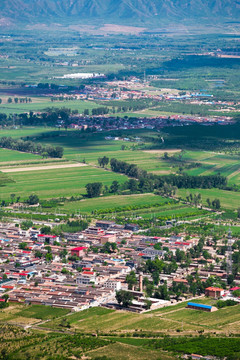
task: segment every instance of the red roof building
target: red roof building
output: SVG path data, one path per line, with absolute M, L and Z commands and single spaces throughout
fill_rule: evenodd
M 37 235 L 38 241 L 50 244 L 53 244 L 55 240 L 56 241 L 59 242 L 59 237 L 54 235 L 43 234 L 39 234 Z
M 71 255 L 73 256 L 75 255 L 79 257 L 84 256 L 87 249 L 87 247 L 77 247 L 72 249 L 71 250 Z
M 217 298 L 224 295 L 224 289 L 216 287 L 209 287 L 205 289 L 205 295 L 211 297 Z
M 237 286 L 232 288 L 229 290 L 232 291 L 240 290 L 240 287 Z

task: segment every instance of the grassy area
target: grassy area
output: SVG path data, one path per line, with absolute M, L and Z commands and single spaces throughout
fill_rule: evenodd
M 160 350 L 155 350 L 144 349 L 140 347 L 133 346 L 130 344 L 126 344 L 117 342 L 117 343 L 109 345 L 106 347 L 92 351 L 87 353 L 91 358 L 91 359 L 104 357 L 105 356 L 110 359 L 115 360 L 137 360 L 135 359 L 144 360 L 160 360 L 158 359 L 165 360 L 169 360 L 176 359 L 176 357 Z
M 143 314 L 136 314 L 99 308 L 95 308 L 71 315 L 68 318 L 72 329 L 76 329 L 76 331 L 99 331 L 105 333 L 113 331 L 123 333 L 135 331 L 137 329 L 141 331 L 161 333 L 170 333 L 174 334 L 180 330 L 186 334 L 197 333 L 200 329 L 209 332 L 213 332 L 224 333 L 229 330 L 228 325 L 237 333 L 239 333 L 238 325 L 240 320 L 239 305 L 232 307 L 221 309 L 212 313 L 207 313 L 196 310 L 186 309 L 187 301 L 176 306 L 172 306 Z M 60 327 L 58 319 L 48 322 L 48 328 L 54 329 Z M 196 299 L 196 302 L 214 305 L 216 301 L 209 299 Z
M 38 319 L 43 320 L 53 319 L 68 314 L 70 311 L 66 309 L 56 308 L 50 306 L 32 305 L 28 307 L 17 313 L 17 317 L 18 316 L 29 318 L 34 318 Z
M 43 127 L 22 127 L 20 128 L 5 128 L 1 129 L 1 134 L 2 138 L 3 136 L 16 138 L 27 137 L 33 137 L 39 136 L 44 133 L 48 133 L 50 131 L 56 131 L 56 129 L 55 128 Z
M 114 195 L 110 197 L 105 197 L 90 199 L 86 199 L 79 201 L 65 203 L 62 209 L 65 211 L 71 211 L 80 210 L 81 212 L 85 212 L 89 213 L 93 210 L 104 210 L 113 209 L 114 207 L 129 206 L 134 205 L 139 206 L 147 204 L 150 207 L 160 203 L 164 203 L 166 200 L 159 196 L 152 194 L 136 194 L 134 195 Z
M 6 322 L 16 324 L 33 324 L 39 322 L 39 320 L 48 320 L 63 316 L 69 313 L 69 310 L 65 309 L 55 308 L 48 306 L 32 305 L 28 306 L 21 304 L 10 303 L 9 307 L 1 311 L 0 316 L 0 323 L 4 323 Z
M 197 193 L 201 193 L 204 204 L 206 204 L 206 199 L 208 198 L 211 200 L 215 200 L 213 199 L 218 198 L 220 200 L 221 204 L 222 207 L 228 209 L 236 209 L 239 207 L 240 199 L 240 193 L 238 192 L 228 191 L 217 189 L 179 189 L 177 194 L 186 199 L 186 195 L 190 193 L 194 194 Z
M 15 161 L 13 162 L 28 160 L 35 160 L 40 159 L 42 158 L 38 155 L 27 153 L 23 153 L 18 151 L 6 149 L 0 149 L 0 163 L 5 162 L 10 162 Z
M 6 325 L 0 326 L 2 339 L 0 346 L 0 349 L 3 359 L 29 359 L 36 360 L 41 359 L 46 360 L 51 359 L 55 360 L 59 359 L 66 360 L 70 358 L 82 358 L 86 352 L 106 346 L 112 343 L 112 341 L 98 338 L 88 337 L 83 337 L 78 335 L 68 334 L 50 333 L 30 330 L 26 331 L 17 327 Z
M 79 100 L 61 101 L 57 101 L 53 102 L 48 98 L 33 98 L 31 103 L 19 103 L 15 104 L 14 102 L 9 104 L 10 103 L 4 103 L 0 104 L 0 112 L 7 114 L 7 115 L 12 114 L 19 114 L 32 111 L 34 112 L 41 111 L 45 109 L 51 107 L 60 108 L 64 107 L 68 108 L 72 110 L 77 110 L 81 114 L 86 109 L 92 110 L 91 109 L 99 107 L 99 105 L 92 101 Z
M 0 195 L 2 199 L 7 199 L 13 193 L 22 198 L 35 191 L 42 199 L 64 196 L 69 197 L 84 194 L 86 183 L 100 181 L 109 186 L 114 179 L 120 182 L 126 181 L 126 177 L 119 174 L 115 174 L 99 169 L 93 168 L 90 164 L 97 165 L 99 157 L 106 156 L 110 158 L 115 158 L 135 164 L 141 168 L 159 175 L 174 173 L 182 166 L 184 171 L 191 175 L 209 175 L 219 173 L 228 177 L 229 184 L 240 184 L 240 164 L 238 156 L 216 153 L 208 151 L 183 151 L 182 162 L 174 160 L 173 155 L 177 159 L 178 153 L 174 155 L 170 150 L 166 150 L 170 155 L 170 160 L 163 160 L 163 150 L 145 151 L 132 149 L 138 144 L 133 142 L 106 140 L 104 133 L 86 134 L 73 130 L 65 131 L 40 127 L 36 128 L 27 127 L 19 129 L 4 129 L 1 135 L 6 136 L 30 138 L 34 141 L 55 146 L 64 146 L 64 159 L 72 161 L 86 161 L 90 166 L 83 168 L 63 169 L 43 171 L 30 171 L 26 173 L 11 173 L 11 177 L 15 182 L 0 189 Z M 219 197 L 223 208 L 236 209 L 239 205 L 239 193 L 213 189 L 189 190 L 189 191 L 201 193 L 204 201 L 209 197 L 211 200 Z M 94 209 L 105 209 L 112 208 L 112 198 L 104 198 L 64 204 L 64 209 L 69 212 L 77 210 L 90 213 Z M 39 156 L 0 148 L 1 161 L 5 163 L 10 162 L 20 163 L 21 161 L 40 160 Z M 128 198 L 124 197 L 117 197 L 118 205 L 123 207 L 128 200 L 130 205 L 147 203 L 147 196 L 138 196 L 139 200 L 132 196 Z M 156 131 L 142 130 L 134 133 L 141 137 L 149 139 L 157 136 Z M 159 212 L 155 211 L 156 216 L 169 215 L 172 209 L 165 209 L 167 214 L 162 214 L 162 208 Z M 185 197 L 188 190 L 181 189 L 178 194 Z M 176 210 L 175 216 L 183 215 L 184 209 Z M 191 163 L 199 163 L 199 166 L 191 168 Z M 120 149 L 123 144 L 127 147 L 124 151 Z M 152 143 L 146 143 L 150 148 Z M 148 213 L 145 217 L 153 216 Z M 191 212 L 190 207 L 186 213 Z
M 11 304 L 9 308 L 2 310 L 0 314 L 0 323 L 5 330 L 0 330 L 5 341 L 0 344 L 0 349 L 5 348 L 6 341 L 13 338 L 11 334 L 12 329 L 8 324 L 30 325 L 35 324 L 41 320 L 50 320 L 38 326 L 39 334 L 35 331 L 22 334 L 22 330 L 14 331 L 14 340 L 9 343 L 8 353 L 15 351 L 22 356 L 31 346 L 32 350 L 32 358 L 35 359 L 36 354 L 41 352 L 43 360 L 47 356 L 62 354 L 64 360 L 66 351 L 70 351 L 72 356 L 87 355 L 92 359 L 99 356 L 106 356 L 107 358 L 120 360 L 149 359 L 159 359 L 170 360 L 176 358 L 175 352 L 183 352 L 192 353 L 194 348 L 199 347 L 199 353 L 205 355 L 214 354 L 216 342 L 221 340 L 214 335 L 220 336 L 227 343 L 229 339 L 233 342 L 229 344 L 230 348 L 238 346 L 234 338 L 223 337 L 228 333 L 239 334 L 239 326 L 240 318 L 239 305 L 224 308 L 212 313 L 208 313 L 197 310 L 186 309 L 187 301 L 176 305 L 170 306 L 143 314 L 136 314 L 123 311 L 118 311 L 97 307 L 75 313 L 69 314 L 69 310 L 54 308 L 47 306 Z M 195 299 L 195 302 L 214 305 L 216 300 L 208 298 Z M 201 338 L 202 343 L 198 342 L 199 331 L 213 335 L 209 344 L 208 337 Z M 70 327 L 65 329 L 62 325 L 62 318 L 68 314 L 67 319 Z M 87 334 L 99 332 L 99 338 L 89 338 Z M 165 335 L 174 335 L 177 341 L 172 341 L 171 337 L 162 338 Z M 53 334 L 50 330 L 56 330 L 61 332 Z M 159 336 L 156 340 L 150 339 L 154 336 Z M 70 334 L 61 333 L 62 331 L 71 332 Z M 23 335 L 27 337 L 22 343 Z M 201 345 L 205 341 L 205 348 Z M 48 334 L 44 333 L 47 327 Z M 46 345 L 49 349 L 46 354 Z M 84 337 L 80 334 L 86 333 Z M 222 352 L 224 347 L 220 347 Z
M 117 174 L 104 170 L 87 166 L 84 167 L 55 169 L 49 170 L 27 171 L 10 173 L 10 178 L 16 182 L 0 188 L 0 197 L 3 199 L 8 199 L 11 193 L 15 193 L 17 196 L 21 196 L 22 199 L 28 196 L 32 193 L 36 193 L 41 199 L 45 199 L 64 196 L 69 197 L 84 194 L 86 193 L 85 189 L 85 185 L 90 182 L 103 182 L 104 185 L 111 186 L 112 181 L 116 180 L 121 183 L 127 180 L 127 177 L 123 175 Z

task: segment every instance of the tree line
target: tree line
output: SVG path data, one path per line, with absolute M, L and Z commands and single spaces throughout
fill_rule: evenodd
M 146 171 L 139 168 L 134 164 L 129 164 L 126 162 L 122 161 L 112 158 L 110 164 L 112 171 L 125 174 L 128 176 L 139 180 L 139 185 L 146 182 L 146 181 L 151 182 L 154 189 L 158 189 L 163 187 L 165 183 L 174 187 L 181 188 L 201 188 L 205 189 L 214 188 L 224 188 L 227 184 L 227 178 L 219 174 L 215 175 L 203 176 L 196 176 L 185 174 L 177 175 L 173 174 L 160 176 L 149 173 Z
M 227 179 L 220 175 L 198 176 L 193 176 L 185 174 L 179 175 L 174 174 L 161 176 L 149 173 L 146 171 L 141 169 L 134 164 L 132 164 L 112 158 L 110 161 L 111 170 L 118 173 L 122 173 L 130 177 L 130 179 L 122 184 L 121 184 L 114 180 L 110 187 L 105 186 L 100 182 L 86 184 L 87 196 L 91 198 L 100 196 L 103 193 L 119 193 L 122 191 L 128 190 L 132 193 L 145 192 L 155 192 L 162 196 L 173 196 L 178 188 L 202 188 L 206 189 L 213 188 L 224 188 L 227 184 Z M 105 157 L 99 158 L 98 162 L 101 167 L 105 167 L 109 162 L 109 158 Z M 220 209 L 220 201 L 216 198 L 212 203 L 212 207 L 216 209 Z
M 0 139 L 0 147 L 3 148 L 25 152 L 37 154 L 41 155 L 43 158 L 45 157 L 62 158 L 63 154 L 63 147 L 58 146 L 54 147 L 49 145 L 45 146 L 44 146 L 40 144 L 36 144 L 33 142 L 28 140 L 26 141 L 22 139 L 14 139 L 10 137 L 3 137 L 1 138 Z

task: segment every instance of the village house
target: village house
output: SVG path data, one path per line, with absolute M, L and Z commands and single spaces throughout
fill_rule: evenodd
M 205 289 L 205 295 L 210 297 L 217 298 L 218 298 L 224 295 L 224 289 L 216 287 L 209 287 Z

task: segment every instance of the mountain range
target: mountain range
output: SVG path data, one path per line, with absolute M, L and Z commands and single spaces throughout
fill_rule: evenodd
M 37 23 L 41 22 L 50 23 L 54 21 L 64 21 L 65 23 L 80 22 L 84 23 L 88 22 L 119 23 L 140 24 L 163 21 L 178 21 L 182 22 L 195 21 L 211 22 L 236 21 L 240 20 L 240 0 L 1 0 L 0 11 L 0 20 L 3 21 L 4 19 L 13 23 Z

